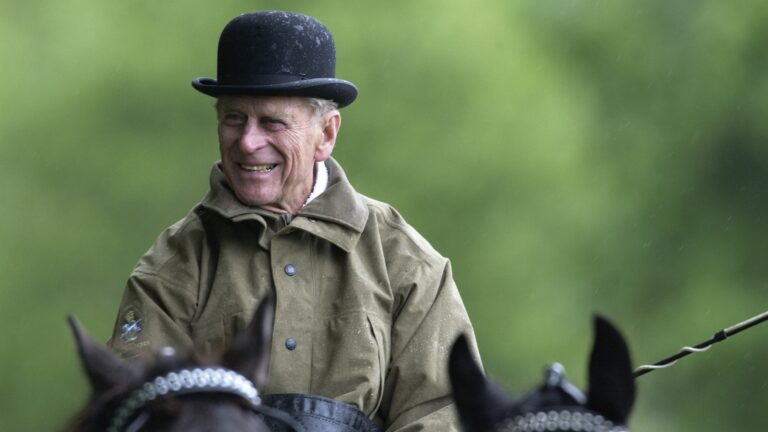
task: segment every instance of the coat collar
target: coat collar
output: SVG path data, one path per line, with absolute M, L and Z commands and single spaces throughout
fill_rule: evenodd
M 328 241 L 348 252 L 354 247 L 363 231 L 369 215 L 369 211 L 362 197 L 353 188 L 340 165 L 333 159 L 329 159 L 325 162 L 329 172 L 328 186 L 326 190 L 302 208 L 291 220 L 288 227 L 303 230 Z M 264 229 L 259 242 L 267 250 L 271 239 L 269 226 L 275 226 L 284 216 L 258 207 L 248 206 L 239 201 L 229 186 L 218 162 L 212 168 L 210 178 L 210 190 L 202 200 L 201 205 L 216 212 L 222 216 L 235 222 L 250 220 L 259 222 Z

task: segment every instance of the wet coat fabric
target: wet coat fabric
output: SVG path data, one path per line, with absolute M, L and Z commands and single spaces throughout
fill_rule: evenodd
M 110 346 L 128 359 L 169 345 L 179 350 L 220 351 L 247 325 L 259 301 L 272 291 L 277 296 L 267 393 L 317 394 L 354 405 L 388 431 L 458 431 L 447 374 L 447 355 L 458 333 L 467 333 L 476 352 L 472 327 L 452 277 L 450 262 L 436 252 L 392 207 L 359 194 L 352 188 L 340 166 L 333 159 L 326 161 L 330 177 L 327 190 L 291 217 L 244 205 L 236 199 L 218 165 L 212 168 L 209 193 L 186 217 L 163 232 L 134 269 L 127 283 Z

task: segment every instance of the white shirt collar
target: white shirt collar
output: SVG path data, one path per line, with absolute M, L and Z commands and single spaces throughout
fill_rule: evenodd
M 316 163 L 316 172 L 315 181 L 313 189 L 311 193 L 304 204 L 305 206 L 322 193 L 327 189 L 328 185 L 328 170 L 323 160 Z

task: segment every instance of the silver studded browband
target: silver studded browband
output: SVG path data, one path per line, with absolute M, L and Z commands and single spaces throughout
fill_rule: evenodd
M 107 432 L 122 432 L 132 416 L 149 401 L 153 400 L 160 396 L 199 393 L 221 392 L 237 395 L 245 399 L 255 406 L 260 404 L 258 393 L 252 382 L 243 376 L 231 370 L 220 368 L 196 368 L 192 369 L 182 369 L 159 376 L 144 383 L 134 391 L 120 404 L 112 418 Z
M 498 424 L 495 429 L 498 432 L 578 431 L 603 432 L 628 432 L 627 427 L 616 425 L 599 415 L 587 412 L 559 411 L 551 411 L 545 412 L 541 412 L 531 413 L 514 417 Z

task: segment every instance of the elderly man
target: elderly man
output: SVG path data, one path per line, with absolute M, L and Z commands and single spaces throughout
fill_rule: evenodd
M 320 395 L 351 404 L 388 431 L 456 431 L 446 367 L 448 349 L 459 332 L 468 334 L 474 349 L 472 328 L 452 277 L 449 261 L 437 253 L 392 207 L 356 193 L 332 154 L 342 120 L 338 109 L 352 103 L 358 91 L 351 83 L 335 78 L 335 46 L 329 31 L 315 19 L 302 15 L 276 11 L 244 14 L 230 21 L 219 39 L 217 79 L 199 78 L 193 81 L 194 88 L 217 99 L 218 132 L 221 161 L 212 166 L 209 194 L 184 218 L 163 232 L 136 266 L 127 283 L 110 346 L 125 357 L 134 357 L 167 346 L 211 352 L 219 350 L 247 323 L 259 301 L 272 292 L 276 298 L 272 353 L 267 393 L 296 393 Z

